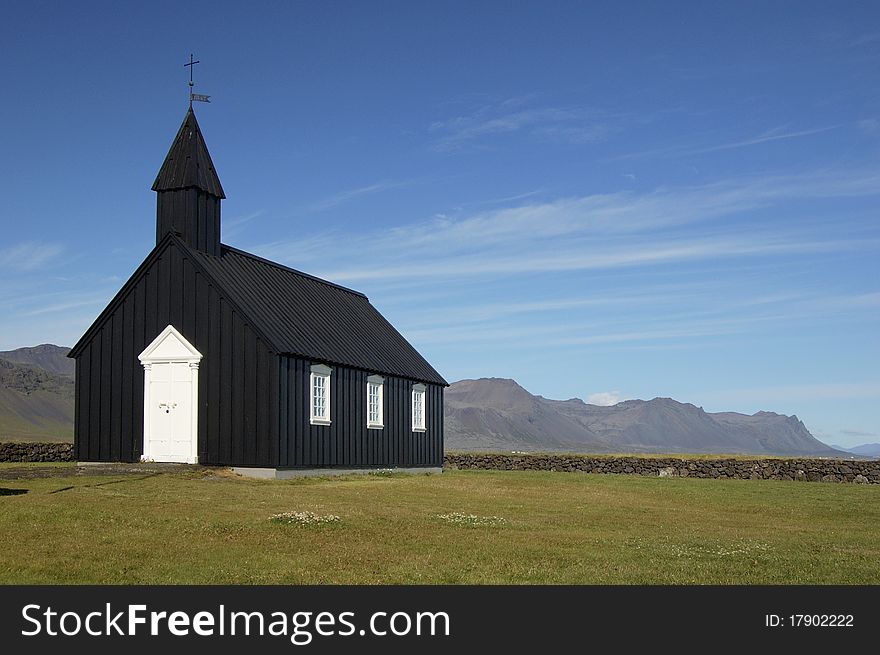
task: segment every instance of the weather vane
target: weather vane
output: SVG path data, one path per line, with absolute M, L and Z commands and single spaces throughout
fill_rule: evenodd
M 183 65 L 189 68 L 190 77 L 189 82 L 189 107 L 192 108 L 193 101 L 197 101 L 210 103 L 210 96 L 193 92 L 193 88 L 194 84 L 193 79 L 193 66 L 201 62 L 193 59 L 194 55 L 191 53 L 189 62 Z

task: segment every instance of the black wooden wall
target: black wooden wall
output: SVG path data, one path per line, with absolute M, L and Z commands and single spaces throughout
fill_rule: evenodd
M 277 359 L 245 320 L 198 269 L 182 249 L 169 240 L 156 259 L 149 258 L 103 314 L 76 357 L 75 453 L 80 461 L 139 461 L 143 447 L 144 372 L 137 355 L 169 324 L 174 325 L 203 355 L 199 371 L 198 453 L 200 463 L 258 466 L 276 466 L 278 454 L 278 395 L 265 390 L 279 388 Z
M 174 232 L 191 247 L 215 256 L 220 254 L 220 199 L 213 195 L 192 187 L 184 189 L 169 191 L 163 191 L 157 194 L 157 226 L 156 241 L 158 244 L 167 232 Z
M 366 402 L 367 372 L 331 364 L 331 425 L 310 425 L 310 372 L 312 361 L 282 356 L 280 360 L 280 441 L 279 466 L 296 468 L 359 467 L 442 467 L 443 451 L 443 388 L 438 385 L 426 385 L 426 432 L 413 432 L 411 428 L 411 401 L 412 381 L 384 375 L 383 404 L 383 429 L 367 429 Z

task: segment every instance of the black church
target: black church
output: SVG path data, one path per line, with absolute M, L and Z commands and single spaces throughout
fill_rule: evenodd
M 75 455 L 82 462 L 180 462 L 248 468 L 252 474 L 283 477 L 285 469 L 441 468 L 443 455 L 443 378 L 360 293 L 222 244 L 220 210 L 224 193 L 193 111 L 190 107 L 152 187 L 157 194 L 156 246 L 69 353 L 76 360 Z

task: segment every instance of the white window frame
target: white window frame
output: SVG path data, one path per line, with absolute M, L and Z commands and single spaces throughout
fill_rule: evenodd
M 422 384 L 415 384 L 412 391 L 411 398 L 412 432 L 426 433 L 426 387 Z M 417 396 L 421 396 L 421 412 L 417 416 L 416 407 L 416 400 Z
M 373 375 L 367 378 L 366 408 L 367 424 L 367 429 L 382 429 L 384 426 L 384 377 Z M 375 385 L 378 389 L 378 421 L 371 420 L 370 395 L 371 388 Z
M 311 365 L 309 392 L 310 423 L 314 425 L 329 425 L 331 422 L 331 377 L 332 369 L 326 365 L 320 364 Z M 319 416 L 315 414 L 316 386 L 316 379 L 323 379 L 324 397 L 324 416 Z

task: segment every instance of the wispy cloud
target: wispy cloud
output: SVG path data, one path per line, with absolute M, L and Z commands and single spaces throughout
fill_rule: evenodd
M 865 134 L 872 136 L 880 135 L 880 121 L 876 118 L 869 118 L 858 121 L 857 125 L 861 131 Z
M 342 191 L 328 197 L 315 202 L 308 206 L 309 211 L 324 211 L 343 204 L 362 196 L 371 195 L 398 188 L 409 186 L 416 183 L 416 180 L 385 180 L 376 183 L 352 189 Z
M 588 404 L 602 406 L 612 406 L 617 404 L 620 402 L 621 396 L 620 391 L 614 390 L 616 391 L 597 392 L 589 395 L 586 401 Z
M 223 228 L 235 228 L 245 224 L 257 218 L 263 214 L 263 210 L 258 210 L 245 215 L 223 219 Z
M 700 394 L 701 398 L 727 402 L 756 403 L 756 404 L 771 403 L 840 400 L 880 398 L 880 382 L 858 382 L 856 383 L 837 383 L 815 384 L 768 386 L 709 391 Z
M 30 271 L 43 267 L 52 262 L 65 249 L 62 245 L 55 243 L 23 242 L 13 246 L 0 250 L 0 267 L 13 270 Z
M 72 309 L 77 309 L 87 307 L 93 307 L 98 312 L 108 302 L 108 293 L 91 295 L 80 299 L 75 299 L 63 302 L 42 306 L 38 308 L 23 312 L 19 315 L 26 317 L 65 312 L 67 312 Z
M 706 153 L 746 147 L 774 141 L 792 139 L 821 133 L 840 128 L 842 124 L 833 125 L 796 131 L 785 131 L 784 128 L 778 127 L 770 130 L 760 135 L 751 138 L 704 148 L 697 148 L 686 150 L 681 153 L 685 155 Z
M 814 135 L 841 128 L 843 124 L 830 125 L 794 131 L 789 131 L 784 127 L 776 127 L 754 136 L 728 142 L 706 146 L 683 146 L 679 145 L 624 154 L 610 158 L 609 161 L 620 161 L 658 157 L 666 157 L 670 158 L 695 155 L 749 147 L 775 141 L 793 139 Z
M 668 302 L 668 297 L 672 295 L 679 299 L 692 297 L 696 294 L 687 293 L 686 288 L 699 288 L 699 285 L 669 285 L 647 287 L 640 293 L 626 293 L 600 294 L 572 297 L 553 298 L 545 300 L 521 301 L 510 299 L 503 302 L 485 303 L 470 305 L 451 305 L 445 304 L 442 310 L 429 309 L 410 314 L 409 324 L 414 327 L 433 326 L 444 323 L 451 316 L 455 316 L 455 323 L 459 325 L 501 319 L 517 315 L 566 313 L 576 310 L 597 307 L 621 307 L 633 306 L 644 307 Z
M 773 320 L 798 320 L 803 318 L 827 315 L 839 316 L 847 307 L 858 311 L 873 306 L 869 299 L 876 294 L 807 296 L 799 293 L 778 293 L 740 296 L 735 284 L 721 284 L 716 280 L 660 285 L 645 284 L 640 277 L 636 291 L 619 284 L 612 292 L 600 288 L 596 291 L 584 290 L 577 296 L 550 297 L 544 300 L 520 300 L 517 290 L 510 296 L 502 296 L 495 302 L 461 303 L 466 294 L 458 294 L 457 298 L 445 298 L 441 308 L 431 301 L 422 308 L 412 308 L 413 300 L 432 300 L 423 293 L 416 298 L 410 294 L 392 298 L 385 306 L 404 308 L 409 329 L 424 329 L 436 327 L 453 326 L 469 329 L 472 325 L 506 321 L 512 317 L 519 323 L 534 321 L 570 324 L 572 316 L 583 310 L 599 310 L 598 315 L 624 317 L 630 314 L 638 316 L 640 322 L 645 323 L 644 313 L 676 320 L 679 325 L 693 325 L 696 320 L 745 312 L 762 321 L 766 316 Z M 670 310 L 669 305 L 673 298 L 678 307 L 693 307 L 686 312 Z
M 880 173 L 847 171 L 721 181 L 697 187 L 659 189 L 649 193 L 598 194 L 482 211 L 460 217 L 436 217 L 386 230 L 347 235 L 343 243 L 330 234 L 319 234 L 306 241 L 269 243 L 256 248 L 261 254 L 297 267 L 305 263 L 312 271 L 319 262 L 318 274 L 339 281 L 423 279 L 438 279 L 619 268 L 724 258 L 796 253 L 841 251 L 876 246 L 862 235 L 831 239 L 825 234 L 810 235 L 802 222 L 788 229 L 785 222 L 758 227 L 750 225 L 740 230 L 730 220 L 711 228 L 719 218 L 770 208 L 783 201 L 880 195 Z M 670 228 L 705 223 L 682 237 Z M 369 261 L 369 265 L 351 267 L 357 261 Z
M 578 322 L 573 320 L 563 323 L 493 323 L 482 325 L 446 325 L 423 329 L 406 330 L 407 336 L 420 344 L 440 344 L 506 350 L 513 348 L 530 349 L 536 342 L 540 342 L 543 353 L 555 349 L 571 351 L 573 347 L 588 347 L 595 352 L 595 346 L 615 347 L 636 344 L 667 344 L 681 340 L 693 341 L 699 339 L 741 334 L 747 331 L 755 324 L 771 321 L 774 317 L 738 317 L 695 322 L 663 319 L 657 326 L 649 329 L 616 329 L 601 322 Z
M 847 436 L 858 437 L 871 438 L 880 437 L 880 433 L 876 432 L 859 430 L 845 429 L 841 429 L 840 433 Z
M 463 209 L 469 207 L 509 204 L 517 201 L 536 196 L 544 192 L 543 188 L 531 191 L 500 197 L 463 203 L 455 209 Z M 438 218 L 449 218 L 445 214 Z
M 576 144 L 589 143 L 605 139 L 619 128 L 611 116 L 598 110 L 581 107 L 521 107 L 522 99 L 511 99 L 501 103 L 483 106 L 469 113 L 432 123 L 428 130 L 438 136 L 432 147 L 439 151 L 453 151 L 462 149 L 490 136 L 522 132 L 541 139 Z
M 637 246 L 621 245 L 600 251 L 577 247 L 560 250 L 545 249 L 533 255 L 511 254 L 500 256 L 461 255 L 423 266 L 405 265 L 331 269 L 323 275 L 329 279 L 353 281 L 403 278 L 490 276 L 517 274 L 597 270 L 747 256 L 828 252 L 852 250 L 878 245 L 878 241 L 870 242 L 855 239 L 831 241 L 794 241 L 794 234 L 783 233 L 758 240 L 754 237 L 737 239 L 725 238 L 682 240 L 663 240 Z

